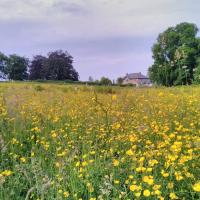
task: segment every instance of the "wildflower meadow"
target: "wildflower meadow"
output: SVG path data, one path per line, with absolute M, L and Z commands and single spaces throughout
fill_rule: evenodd
M 74 200 L 109 200 L 158 199 L 162 200 L 175 199 L 195 200 L 200 198 L 200 86 L 186 86 L 166 88 L 141 88 L 125 87 L 81 86 L 65 84 L 43 83 L 14 83 L 0 83 L 0 200 L 61 200 L 65 199 Z

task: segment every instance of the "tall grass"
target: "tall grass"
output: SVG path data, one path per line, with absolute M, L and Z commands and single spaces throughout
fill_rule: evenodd
M 200 87 L 160 88 L 115 88 L 103 87 L 30 83 L 9 83 L 0 85 L 0 200 L 20 200 L 25 199 L 50 200 L 69 199 L 73 200 L 118 199 L 200 199 L 200 193 L 200 168 L 199 163 L 200 137 Z

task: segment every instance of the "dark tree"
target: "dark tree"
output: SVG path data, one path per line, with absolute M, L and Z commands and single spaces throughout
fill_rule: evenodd
M 123 84 L 123 80 L 125 80 L 121 77 L 120 77 L 118 78 L 117 79 L 117 83 L 118 85 L 122 85 Z
M 2 53 L 0 51 L 0 78 L 6 78 L 6 76 L 5 72 L 8 59 L 8 57 Z
M 48 80 L 69 80 L 78 81 L 79 76 L 77 71 L 73 68 L 73 57 L 66 52 L 65 52 L 61 50 L 57 51 L 51 52 L 48 54 L 48 57 L 45 62 L 44 65 L 44 70 L 45 78 Z
M 18 56 L 19 55 L 13 54 L 15 55 L 10 55 L 8 59 L 7 60 L 6 65 L 4 70 L 6 75 L 7 75 L 8 79 L 15 80 L 26 80 L 28 77 L 27 68 L 28 70 L 28 64 L 29 62 L 27 58 Z
M 170 86 L 174 85 L 191 84 L 193 80 L 194 76 L 193 72 L 195 67 L 197 66 L 197 61 L 199 54 L 199 41 L 196 37 L 198 30 L 197 25 L 190 23 L 181 23 L 174 27 L 169 28 L 158 36 L 157 41 L 152 48 L 154 63 L 149 69 L 149 77 L 153 82 L 161 85 Z
M 36 79 L 40 80 L 38 79 L 44 80 L 45 78 L 45 74 L 44 67 L 45 63 L 47 60 L 47 58 L 43 56 L 39 55 L 38 55 L 34 56 L 34 57 L 29 67 L 29 79 L 32 80 L 38 80 Z

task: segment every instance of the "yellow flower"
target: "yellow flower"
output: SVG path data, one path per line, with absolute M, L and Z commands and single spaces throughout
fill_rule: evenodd
M 161 173 L 163 177 L 168 177 L 169 175 L 169 173 L 164 171 L 163 169 L 161 172 Z
M 161 188 L 161 185 L 154 185 L 153 188 L 155 190 L 157 190 Z
M 152 185 L 154 182 L 153 177 L 145 176 L 143 178 L 143 182 L 148 183 L 146 184 Z
M 116 95 L 112 95 L 112 100 L 116 100 L 117 98 L 117 96 Z
M 9 176 L 13 174 L 13 172 L 9 170 L 3 170 L 5 171 L 1 172 L 1 175 L 5 176 Z
M 95 154 L 95 151 L 91 151 L 90 154 L 93 155 Z
M 86 184 L 88 188 L 88 190 L 91 194 L 94 190 L 93 186 L 91 185 L 93 184 L 88 183 Z
M 85 161 L 83 161 L 82 164 L 83 167 L 87 166 L 89 164 Z
M 147 169 L 144 167 L 137 167 L 136 170 L 136 172 L 143 172 Z
M 147 172 L 152 172 L 153 169 L 151 168 L 147 168 Z
M 149 197 L 151 193 L 149 193 L 151 192 L 147 189 L 143 191 L 143 195 L 146 197 Z
M 161 194 L 161 191 L 159 190 L 155 190 L 154 194 L 159 195 Z
M 129 175 L 129 179 L 133 179 L 133 175 Z
M 131 192 L 132 191 L 138 190 L 138 186 L 136 185 L 131 185 L 130 188 Z
M 75 165 L 76 167 L 80 166 L 80 161 L 78 161 Z
M 21 162 L 25 163 L 26 162 L 26 158 L 25 157 L 21 157 L 20 160 Z
M 130 156 L 134 155 L 133 151 L 131 149 L 127 151 L 126 150 L 126 154 Z
M 56 162 L 55 165 L 58 169 L 61 165 L 59 162 Z
M 175 176 L 177 181 L 179 181 L 183 179 L 183 177 L 180 172 L 175 172 Z
M 56 138 L 57 136 L 56 132 L 53 130 L 52 129 L 51 134 L 52 138 Z
M 129 182 L 129 180 L 127 180 L 126 179 L 125 184 L 128 184 Z
M 69 195 L 70 194 L 66 191 L 64 192 L 63 193 L 63 194 L 66 199 Z
M 197 192 L 200 192 L 200 181 L 199 181 L 193 185 L 193 190 Z
M 115 159 L 113 160 L 113 164 L 116 168 L 116 166 L 119 166 L 119 161 Z
M 141 192 L 136 192 L 135 195 L 136 197 L 140 197 L 141 196 Z
M 63 189 L 59 189 L 58 192 L 60 194 L 62 194 L 63 191 L 61 190 Z
M 119 180 L 115 180 L 114 182 L 115 184 L 119 184 Z
M 31 157 L 34 157 L 35 153 L 33 152 L 31 152 Z
M 171 189 L 175 186 L 174 185 L 173 182 L 169 182 L 167 185 L 168 188 Z
M 170 193 L 169 197 L 171 198 L 169 199 L 178 199 L 178 198 L 175 193 Z

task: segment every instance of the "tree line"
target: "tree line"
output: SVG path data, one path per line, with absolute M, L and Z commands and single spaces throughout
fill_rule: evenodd
M 20 56 L 15 54 L 8 56 L 2 53 L 0 53 L 0 78 L 2 78 L 12 80 L 68 80 L 77 81 L 79 80 L 79 76 L 78 72 L 74 69 L 73 64 L 73 58 L 67 51 L 57 50 L 58 51 L 49 52 L 47 56 L 38 55 L 34 56 L 32 60 L 29 60 L 28 58 Z
M 170 27 L 158 36 L 156 43 L 153 45 L 152 50 L 154 62 L 152 66 L 150 67 L 148 72 L 150 78 L 153 83 L 160 85 L 168 86 L 179 85 L 183 85 L 195 83 L 200 83 L 200 38 L 197 37 L 198 29 L 196 25 L 192 23 L 185 23 L 187 22 L 178 24 L 174 27 Z
M 179 85 L 183 85 L 195 83 L 200 83 L 200 38 L 197 37 L 198 29 L 196 25 L 192 23 L 188 23 L 184 22 L 179 24 L 174 27 L 170 27 L 166 30 L 158 35 L 157 39 L 152 48 L 153 58 L 153 65 L 149 67 L 148 72 L 149 78 L 154 84 L 168 86 Z M 79 81 L 79 75 L 73 66 L 73 58 L 67 51 L 57 50 L 58 51 L 49 52 L 46 56 L 38 55 L 34 56 L 32 60 L 15 54 L 8 56 L 0 52 L 0 78 L 5 78 L 11 80 L 62 80 Z M 114 84 L 109 78 L 103 77 L 99 80 L 93 81 L 89 80 L 89 82 L 104 85 L 109 85 Z M 123 78 L 118 78 L 117 82 L 120 86 L 123 82 Z

